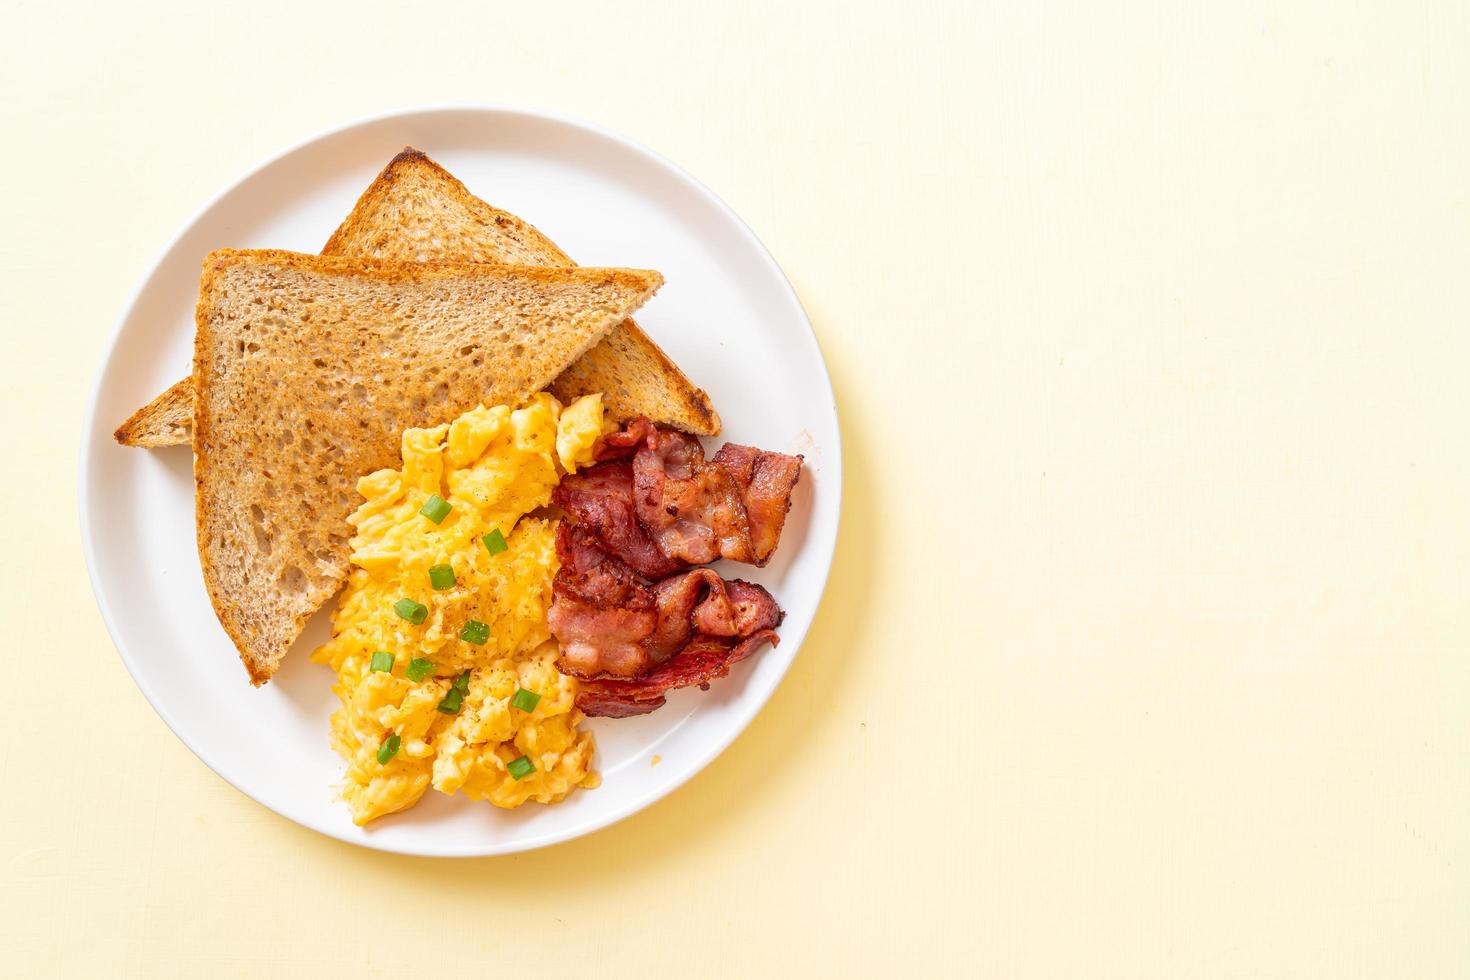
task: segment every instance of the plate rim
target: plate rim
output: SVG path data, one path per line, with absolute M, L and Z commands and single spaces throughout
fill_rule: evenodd
M 638 141 L 599 124 L 554 111 L 507 104 L 450 102 L 396 108 L 361 116 L 317 130 L 262 159 L 237 176 L 191 213 L 156 253 L 125 302 L 108 335 L 93 371 L 79 445 L 77 504 L 82 548 L 92 593 L 113 646 L 135 686 L 170 731 L 205 766 L 247 798 L 280 817 L 329 838 L 371 850 L 422 857 L 451 858 L 491 857 L 532 851 L 593 834 L 637 814 L 678 790 L 710 765 L 749 727 L 784 681 L 822 607 L 829 584 L 842 519 L 843 465 L 841 422 L 827 362 L 805 306 L 781 266 L 744 219 L 706 185 L 676 163 Z M 835 511 L 831 539 L 820 558 L 821 580 L 808 629 L 788 640 L 794 647 L 769 688 L 746 707 L 724 734 L 701 748 L 681 772 L 628 801 L 575 826 L 529 838 L 490 843 L 483 847 L 424 848 L 378 838 L 346 836 L 332 827 L 277 808 L 229 777 L 185 735 L 169 712 L 140 677 L 139 669 L 121 642 L 111 609 L 99 582 L 90 509 L 91 457 L 96 449 L 99 400 L 105 375 L 117 352 L 122 333 L 142 295 L 170 253 L 195 225 L 230 193 L 277 162 L 317 142 L 357 129 L 399 119 L 464 112 L 548 122 L 580 130 L 630 149 L 686 185 L 728 218 L 781 284 L 806 328 L 806 338 L 816 353 L 835 440 L 824 447 L 824 481 L 831 483 Z

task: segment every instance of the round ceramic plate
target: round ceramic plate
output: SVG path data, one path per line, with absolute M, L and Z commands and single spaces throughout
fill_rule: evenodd
M 203 761 L 247 795 L 291 820 L 345 841 L 396 852 L 450 856 L 505 854 L 562 841 L 602 828 L 657 801 L 703 768 L 739 734 L 768 700 L 801 647 L 825 586 L 837 534 L 842 476 L 839 429 L 828 375 L 808 321 L 783 273 L 749 229 L 710 191 L 662 157 L 604 130 L 540 113 L 496 108 L 446 108 L 399 113 L 353 124 L 307 141 L 250 172 L 199 212 L 149 270 L 114 331 L 93 391 L 81 453 L 80 503 L 84 548 L 101 612 L 132 677 L 166 723 Z M 741 664 L 708 691 L 675 691 L 664 708 L 640 719 L 591 719 L 603 784 L 550 807 L 531 803 L 514 811 L 431 792 L 414 808 L 359 829 L 336 794 L 343 763 L 328 746 L 332 673 L 308 658 L 328 632 L 327 609 L 317 615 L 270 685 L 254 690 L 208 602 L 193 539 L 191 454 L 187 446 L 152 451 L 119 447 L 111 432 L 126 416 L 190 370 L 197 286 L 202 258 L 214 247 L 267 247 L 317 252 L 381 168 L 406 143 L 422 148 L 485 200 L 533 223 L 581 264 L 658 269 L 667 283 L 638 314 L 638 322 L 712 398 L 724 421 L 723 439 L 805 455 L 806 464 L 778 552 L 767 569 L 739 568 L 738 574 L 768 586 L 786 611 L 780 644 Z

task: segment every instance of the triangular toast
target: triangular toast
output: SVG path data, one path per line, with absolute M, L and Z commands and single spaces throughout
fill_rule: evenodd
M 440 260 L 568 267 L 575 264 L 547 237 L 517 216 L 493 207 L 469 192 L 462 183 L 423 153 L 409 146 L 393 158 L 360 198 L 349 215 L 329 239 L 321 254 L 412 261 Z M 602 392 L 607 413 L 619 421 L 641 416 L 693 433 L 712 436 L 720 431 L 720 419 L 707 398 L 633 321 L 628 319 L 551 383 L 550 390 L 565 402 L 585 393 Z M 120 444 L 154 448 L 188 442 L 192 421 L 192 382 L 186 378 L 133 414 L 114 434 Z

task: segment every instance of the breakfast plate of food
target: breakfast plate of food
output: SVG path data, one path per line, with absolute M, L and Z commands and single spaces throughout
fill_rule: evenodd
M 639 811 L 687 781 L 732 742 L 771 698 L 813 621 L 830 568 L 841 507 L 842 446 L 831 386 L 809 322 L 779 267 L 747 227 L 706 188 L 655 153 L 596 127 L 523 109 L 448 107 L 377 116 L 310 139 L 252 170 L 199 212 L 160 256 L 121 316 L 98 373 L 83 438 L 79 494 L 84 547 L 99 606 L 124 663 L 159 715 L 206 764 L 255 800 L 303 826 L 366 847 L 439 857 L 510 853 L 578 837 Z

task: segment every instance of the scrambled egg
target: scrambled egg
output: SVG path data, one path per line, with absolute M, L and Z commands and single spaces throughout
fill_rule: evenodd
M 591 768 L 593 736 L 579 728 L 584 716 L 575 708 L 576 682 L 555 670 L 557 647 L 545 625 L 556 561 L 553 522 L 527 514 L 546 506 L 561 475 L 592 463 L 595 441 L 607 430 L 600 395 L 588 395 L 565 407 L 543 393 L 522 409 L 477 407 L 449 424 L 403 433 L 401 470 L 380 470 L 358 481 L 364 501 L 353 515 L 352 572 L 333 619 L 333 638 L 312 655 L 335 670 L 340 707 L 332 717 L 332 744 L 348 762 L 342 792 L 358 825 L 411 806 L 430 788 L 514 808 L 529 800 L 553 804 L 578 786 L 591 788 L 600 781 Z M 450 511 L 435 523 L 446 502 Z

